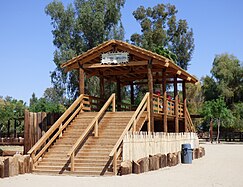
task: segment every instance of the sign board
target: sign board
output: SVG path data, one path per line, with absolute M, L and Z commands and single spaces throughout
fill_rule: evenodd
M 121 64 L 128 63 L 129 59 L 129 56 L 127 52 L 115 52 L 113 53 L 106 53 L 102 54 L 101 64 Z

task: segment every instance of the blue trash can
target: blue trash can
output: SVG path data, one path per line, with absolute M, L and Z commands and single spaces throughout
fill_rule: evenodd
M 188 164 L 192 164 L 192 158 L 193 150 L 191 148 L 191 144 L 182 144 L 181 159 L 181 163 Z

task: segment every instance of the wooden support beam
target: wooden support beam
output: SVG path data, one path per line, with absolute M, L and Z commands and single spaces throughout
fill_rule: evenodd
M 30 127 L 29 123 L 30 125 L 29 111 L 27 110 L 25 110 L 24 117 L 24 154 L 28 154 L 27 153 L 31 147 L 30 148 L 30 143 L 29 138 L 30 140 L 29 135 L 30 131 Z
M 79 71 L 79 90 L 80 94 L 79 92 L 80 95 L 85 93 L 85 89 L 84 76 L 84 71 L 80 66 Z
M 124 67 L 137 66 L 141 66 L 145 65 L 143 66 L 147 65 L 147 61 L 131 61 L 125 64 L 102 64 L 98 63 L 92 64 L 84 64 L 83 67 L 85 69 L 102 68 L 106 68 L 119 67 Z
M 174 78 L 174 93 L 175 103 L 174 107 L 175 117 L 175 132 L 178 133 L 179 133 L 179 122 L 178 107 L 179 100 L 178 95 L 178 91 L 177 78 L 177 74 Z
M 121 79 L 117 78 L 117 110 L 120 111 L 121 109 L 121 85 L 120 80 Z
M 187 105 L 186 102 L 186 86 L 185 79 L 182 83 L 182 87 L 183 101 L 184 107 L 183 105 L 183 110 L 184 124 L 184 131 L 187 132 L 187 127 L 186 112 Z
M 152 67 L 152 60 L 149 60 L 148 63 L 148 84 L 149 94 L 150 112 L 150 125 L 149 123 L 150 129 L 153 133 L 154 131 L 154 118 L 153 103 L 153 82 Z
M 167 119 L 167 100 L 166 85 L 166 69 L 163 69 L 162 74 L 163 78 L 162 80 L 163 96 L 164 100 L 163 98 L 163 114 L 164 112 L 163 121 L 163 126 L 164 132 L 168 132 Z
M 133 82 L 130 82 L 131 96 L 131 105 L 134 105 L 134 86 Z
M 104 77 L 102 75 L 99 77 L 100 81 L 100 98 L 103 99 L 104 99 L 105 92 L 104 87 Z

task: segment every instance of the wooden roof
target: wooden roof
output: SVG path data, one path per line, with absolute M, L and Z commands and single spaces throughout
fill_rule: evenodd
M 60 66 L 66 70 L 64 71 L 69 71 L 75 69 L 83 68 L 87 76 L 102 76 L 106 79 L 110 80 L 115 81 L 119 78 L 122 84 L 126 85 L 132 81 L 141 80 L 147 80 L 147 72 L 148 62 L 151 61 L 152 65 L 153 78 L 158 81 L 162 80 L 162 70 L 166 68 L 166 78 L 172 78 L 176 76 L 181 79 L 187 82 L 195 83 L 199 82 L 195 77 L 191 75 L 172 61 L 165 57 L 144 49 L 127 43 L 122 41 L 114 40 L 110 40 L 99 45 L 78 56 L 73 58 Z M 114 52 L 114 51 L 121 52 L 129 52 L 129 63 L 125 64 L 109 65 L 101 65 L 101 53 Z

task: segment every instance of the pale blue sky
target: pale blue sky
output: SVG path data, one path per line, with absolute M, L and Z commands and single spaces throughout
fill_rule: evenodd
M 51 86 L 50 76 L 50 72 L 56 68 L 53 62 L 52 63 L 54 48 L 52 41 L 50 18 L 44 14 L 44 8 L 52 0 L 7 0 L 9 1 L 0 0 L 0 96 L 4 97 L 8 95 L 28 102 L 34 91 L 38 97 L 42 96 L 45 89 Z M 131 14 L 138 6 L 142 5 L 146 7 L 155 5 L 159 3 L 170 3 L 175 5 L 179 11 L 177 17 L 181 19 L 186 19 L 190 27 L 193 28 L 195 41 L 195 51 L 188 71 L 200 79 L 202 76 L 209 75 L 212 63 L 215 55 L 227 52 L 236 56 L 242 61 L 243 57 L 243 0 L 237 0 L 159 0 L 127 0 L 124 8 L 122 11 L 122 19 L 126 34 L 126 39 L 129 39 L 131 34 L 135 32 L 140 32 L 140 27 Z M 63 3 L 74 2 L 71 0 L 64 0 Z

